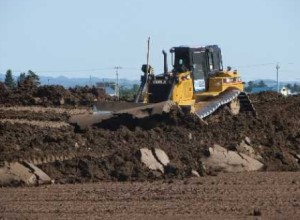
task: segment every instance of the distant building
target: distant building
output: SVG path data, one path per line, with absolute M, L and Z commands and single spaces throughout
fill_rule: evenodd
M 287 96 L 292 94 L 291 93 L 290 89 L 286 88 L 288 87 L 282 86 L 279 91 L 283 96 Z
M 276 92 L 277 90 L 277 86 L 269 87 L 265 86 L 267 87 L 253 87 L 251 91 L 251 93 L 256 93 L 270 91 Z M 280 86 L 279 89 L 279 93 L 280 93 L 284 96 L 286 96 L 291 95 L 291 91 L 285 86 Z

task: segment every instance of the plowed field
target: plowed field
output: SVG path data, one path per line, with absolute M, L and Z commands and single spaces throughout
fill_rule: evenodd
M 144 182 L 104 182 L 91 184 L 55 185 L 36 187 L 14 188 L 0 188 L 0 219 L 171 219 L 296 219 L 300 218 L 300 173 L 261 172 L 257 173 L 221 174 L 217 177 L 191 178 L 184 180 Z

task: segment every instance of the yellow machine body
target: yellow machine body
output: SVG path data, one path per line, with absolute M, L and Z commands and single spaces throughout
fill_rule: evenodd
M 199 101 L 208 100 L 211 98 L 216 97 L 227 90 L 234 89 L 241 90 L 239 91 L 244 91 L 244 85 L 241 79 L 239 74 L 235 71 L 221 71 L 208 79 L 209 83 L 209 89 L 206 91 L 198 92 L 194 92 L 194 88 L 193 81 L 191 76 L 191 72 L 187 72 L 179 74 L 178 81 L 173 90 L 172 97 L 172 101 L 173 101 L 180 106 L 192 106 Z
M 179 74 L 178 81 L 178 82 L 174 87 L 172 97 L 171 101 L 172 100 L 173 101 L 180 106 L 189 106 L 194 104 L 195 103 L 194 94 L 193 81 L 190 74 L 192 74 L 190 72 L 187 72 Z

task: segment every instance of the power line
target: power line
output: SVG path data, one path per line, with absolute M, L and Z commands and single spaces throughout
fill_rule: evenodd
M 277 65 L 277 62 L 271 62 L 273 63 L 269 63 L 253 64 L 245 65 L 237 66 L 237 68 L 249 68 L 262 66 L 266 66 Z M 286 63 L 278 62 L 282 65 L 286 65 L 295 64 L 292 62 Z
M 257 64 L 245 65 L 239 66 L 236 68 L 250 68 L 254 67 L 265 66 L 276 65 L 276 63 L 265 63 L 261 64 Z
M 281 72 L 290 73 L 300 73 L 300 70 L 288 70 L 282 69 Z
M 73 70 L 75 69 L 71 70 L 36 70 L 35 72 L 51 73 L 59 72 L 63 73 L 72 72 L 89 72 L 103 70 L 111 70 L 114 68 L 96 68 L 94 69 L 85 69 Z

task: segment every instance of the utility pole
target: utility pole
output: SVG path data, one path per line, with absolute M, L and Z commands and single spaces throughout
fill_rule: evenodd
M 120 94 L 119 89 L 119 72 L 118 74 L 119 69 L 123 69 L 122 68 L 121 66 L 117 66 L 113 68 L 116 70 L 116 80 L 115 93 L 116 97 L 117 95 L 118 101 L 119 99 Z
M 278 63 L 277 63 L 276 67 L 277 79 L 277 91 L 279 94 L 279 69 L 280 67 Z

